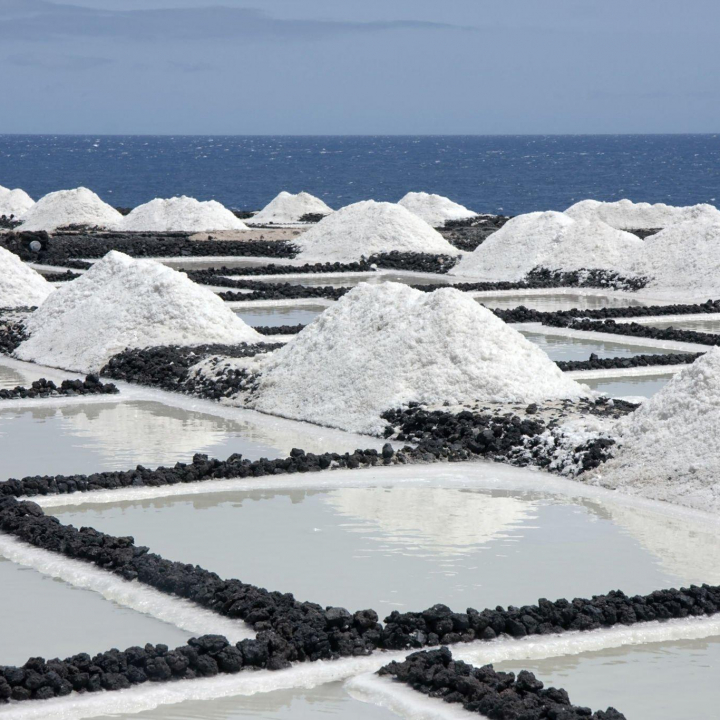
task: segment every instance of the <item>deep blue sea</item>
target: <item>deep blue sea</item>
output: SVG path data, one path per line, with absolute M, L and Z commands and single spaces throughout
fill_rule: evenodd
M 35 198 L 57 189 L 86 185 L 114 206 L 134 206 L 154 198 L 186 194 L 202 200 L 215 199 L 234 209 L 259 209 L 281 190 L 313 192 L 334 208 L 363 199 L 395 201 L 410 190 L 440 193 L 479 212 L 514 214 L 538 210 L 562 210 L 580 199 L 614 200 L 626 197 L 636 201 L 663 202 L 680 205 L 720 201 L 720 139 L 719 135 L 527 136 L 344 136 L 322 137 L 278 136 L 0 136 L 0 185 L 23 188 Z

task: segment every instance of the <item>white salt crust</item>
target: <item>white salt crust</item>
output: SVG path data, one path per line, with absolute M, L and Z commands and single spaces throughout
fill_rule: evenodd
M 517 216 L 506 223 L 501 229 L 494 233 L 472 253 L 463 257 L 449 274 L 490 282 L 503 281 L 521 281 L 533 268 L 540 267 L 564 271 L 587 269 L 601 269 L 617 271 L 625 275 L 632 274 L 643 252 L 643 241 L 631 234 L 614 228 L 599 220 L 575 221 L 561 213 L 549 211 Z
M 444 196 L 422 192 L 409 192 L 397 203 L 413 213 L 435 228 L 443 227 L 446 221 L 451 220 L 469 219 L 478 216 L 476 213 Z
M 640 229 L 663 228 L 681 222 L 692 220 L 699 220 L 720 219 L 720 212 L 714 206 L 707 204 L 700 204 L 692 206 L 672 206 L 661 203 L 656 204 L 638 203 L 625 199 L 614 202 L 602 202 L 589 199 L 578 202 L 566 210 L 565 214 L 577 220 L 600 220 L 616 228 L 623 229 Z
M 157 198 L 135 208 L 120 222 L 118 229 L 129 232 L 198 232 L 248 229 L 246 225 L 224 206 L 214 200 L 202 202 L 188 196 L 180 196 L 167 199 Z
M 602 486 L 647 498 L 666 501 L 709 512 L 720 511 L 720 348 L 711 348 L 707 353 L 674 376 L 666 386 L 617 424 L 618 449 L 614 457 L 595 472 L 589 479 Z
M 263 225 L 274 224 L 281 225 L 298 223 L 305 214 L 316 214 L 329 215 L 334 211 L 322 200 L 306 192 L 301 192 L 296 195 L 282 190 L 268 205 L 246 222 L 251 225 Z
M 170 344 L 189 345 L 209 343 L 261 342 L 264 338 L 247 325 L 213 292 L 194 283 L 184 274 L 151 260 L 137 260 L 112 250 L 83 275 L 55 291 L 27 320 L 26 329 L 30 337 L 17 348 L 16 355 L 21 359 L 80 372 L 98 372 L 110 357 L 126 349 Z
M 4 308 L 17 307 L 29 307 L 41 304 L 54 290 L 53 286 L 39 273 L 27 265 L 17 256 L 4 248 L 0 247 L 0 307 Z
M 0 216 L 12 216 L 16 219 L 19 219 L 35 204 L 31 197 L 22 189 L 10 189 L 0 185 Z
M 543 351 L 468 296 L 454 289 L 441 289 L 427 294 L 398 283 L 375 285 L 361 283 L 311 323 L 291 341 L 268 357 L 255 361 L 262 374 L 253 407 L 264 412 L 362 433 L 380 434 L 385 426 L 380 413 L 415 401 L 426 403 L 459 403 L 473 400 L 533 402 L 551 398 L 576 398 L 587 394 L 580 385 L 565 376 Z
M 720 294 L 720 213 L 717 218 L 683 222 L 672 226 L 646 239 L 644 252 L 637 263 L 636 272 L 651 278 L 647 289 L 663 291 L 675 291 L 681 294 L 689 294 L 703 292 Z
M 454 255 L 460 252 L 450 244 L 432 227 L 405 208 L 396 204 L 369 200 L 360 202 L 344 207 L 325 218 L 300 236 L 295 242 L 301 251 L 299 256 L 304 262 L 353 261 L 376 254 L 394 251 Z
M 122 215 L 111 206 L 104 202 L 92 191 L 83 187 L 70 190 L 62 190 L 50 193 L 39 199 L 23 216 L 21 230 L 37 231 L 41 230 L 52 231 L 64 226 L 73 224 L 110 229 L 115 229 L 122 220 Z

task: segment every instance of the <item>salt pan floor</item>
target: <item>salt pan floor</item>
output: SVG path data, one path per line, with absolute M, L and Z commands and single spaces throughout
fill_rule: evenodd
M 352 451 L 360 447 L 381 447 L 382 441 L 334 431 L 330 440 L 327 432 L 309 425 L 284 421 L 234 419 L 148 401 L 106 401 L 91 403 L 35 405 L 29 400 L 18 406 L 0 409 L 0 444 L 2 479 L 40 474 L 65 474 L 130 469 L 139 464 L 152 467 L 162 464 L 173 465 L 178 461 L 190 462 L 194 453 L 205 453 L 221 460 L 237 452 L 250 459 L 285 457 L 293 447 L 300 447 L 309 452 Z
M 100 652 L 115 647 L 122 648 L 149 643 L 164 643 L 174 647 L 185 642 L 191 635 L 172 625 L 118 605 L 89 590 L 80 589 L 0 557 L 0 635 L 3 639 L 1 664 L 23 664 L 29 657 L 62 658 L 82 652 Z
M 665 328 L 672 327 L 678 330 L 687 330 L 715 334 L 720 333 L 720 319 L 716 319 L 698 320 L 680 320 L 667 322 L 663 321 L 653 322 L 652 327 Z
M 300 599 L 345 607 L 351 610 L 373 607 L 383 617 L 393 610 L 421 610 L 440 601 L 458 609 L 536 602 L 539 597 L 588 596 L 620 587 L 628 593 L 643 593 L 707 576 L 707 568 L 696 560 L 688 568 L 657 553 L 658 536 L 664 553 L 669 537 L 687 545 L 687 529 L 659 515 L 609 506 L 595 500 L 573 499 L 541 493 L 432 487 L 347 487 L 331 489 L 259 490 L 172 497 L 144 501 L 45 509 L 68 523 L 91 526 L 110 533 L 134 535 L 136 541 L 169 558 L 201 565 L 227 577 L 235 577 L 267 588 L 294 593 Z M 720 548 L 713 535 L 706 542 Z

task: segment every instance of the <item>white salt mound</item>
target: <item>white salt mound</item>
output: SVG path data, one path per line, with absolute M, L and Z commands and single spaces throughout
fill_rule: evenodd
M 632 494 L 714 512 L 720 511 L 720 349 L 712 348 L 703 356 L 682 370 L 661 390 L 619 423 L 619 448 L 615 457 L 594 473 L 593 482 Z
M 449 274 L 490 282 L 523 280 L 532 269 L 539 267 L 564 271 L 587 269 L 601 269 L 618 271 L 627 276 L 632 273 L 643 251 L 643 241 L 629 233 L 615 229 L 598 220 L 576 222 L 562 213 L 549 211 L 532 213 L 513 218 L 455 266 Z
M 692 295 L 699 292 L 703 293 L 720 294 L 720 217 L 714 220 L 690 221 L 671 226 L 645 240 L 645 250 L 638 261 L 637 272 L 651 278 L 647 289 Z
M 551 398 L 576 398 L 588 393 L 578 384 L 564 375 L 542 350 L 462 292 L 448 288 L 426 294 L 399 283 L 361 284 L 320 315 L 290 342 L 263 360 L 255 408 L 269 413 L 362 433 L 381 434 L 385 424 L 380 415 L 386 410 L 407 405 L 411 401 L 427 403 L 461 403 L 473 400 L 533 402 Z
M 167 199 L 157 198 L 135 208 L 120 222 L 119 229 L 130 232 L 197 232 L 247 229 L 247 226 L 230 211 L 221 204 L 215 201 L 202 202 L 186 196 Z
M 28 266 L 17 256 L 4 248 L 0 247 L 0 307 L 4 308 L 19 307 L 29 307 L 38 305 L 46 299 L 55 288 L 40 274 Z
M 303 260 L 320 262 L 331 261 L 353 261 L 376 254 L 394 251 L 452 255 L 456 255 L 460 252 L 450 244 L 432 227 L 405 208 L 396 204 L 369 200 L 360 202 L 344 207 L 325 218 L 300 236 L 295 242 L 301 249 L 300 256 Z
M 598 219 L 616 228 L 623 229 L 639 229 L 662 228 L 675 224 L 692 220 L 699 220 L 715 218 L 720 218 L 720 212 L 714 206 L 707 204 L 700 204 L 692 206 L 672 206 L 661 203 L 656 204 L 636 203 L 626 199 L 614 202 L 602 202 L 589 199 L 577 203 L 566 210 L 565 214 L 577 220 L 589 220 Z
M 0 186 L 0 216 L 12 217 L 19 219 L 35 204 L 31 197 L 22 189 L 10 189 Z
M 259 212 L 247 221 L 250 225 L 260 225 L 275 224 L 280 225 L 298 223 L 305 214 L 316 214 L 329 215 L 334 211 L 322 200 L 306 192 L 301 192 L 297 194 L 282 191 L 267 205 Z
M 413 213 L 435 228 L 443 227 L 448 220 L 457 220 L 477 217 L 476 213 L 444 196 L 422 192 L 409 192 L 397 203 Z
M 186 275 L 151 260 L 137 260 L 113 250 L 81 276 L 58 289 L 30 316 L 25 327 L 30 336 L 15 352 L 22 359 L 81 372 L 98 372 L 110 357 L 126 349 L 170 344 L 191 345 L 210 343 L 262 342 L 262 337 L 233 313 L 217 295 L 191 281 Z
M 92 191 L 83 187 L 70 190 L 63 190 L 50 193 L 39 199 L 25 214 L 22 219 L 21 230 L 41 230 L 52 231 L 60 227 L 73 224 L 84 225 L 109 229 L 115 229 L 122 220 L 122 215 L 112 207 L 103 201 Z

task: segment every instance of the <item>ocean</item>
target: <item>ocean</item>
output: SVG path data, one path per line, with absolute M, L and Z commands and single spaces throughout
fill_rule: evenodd
M 675 204 L 715 203 L 720 197 L 720 137 L 715 135 L 527 136 L 76 136 L 0 135 L 0 186 L 24 188 L 35 199 L 51 191 L 85 185 L 113 205 L 132 207 L 155 198 L 186 194 L 202 200 L 214 199 L 234 209 L 260 209 L 281 190 L 314 193 L 335 208 L 364 199 L 396 201 L 409 190 L 440 193 L 479 212 L 513 215 L 538 210 L 563 210 L 580 199 L 648 201 Z

